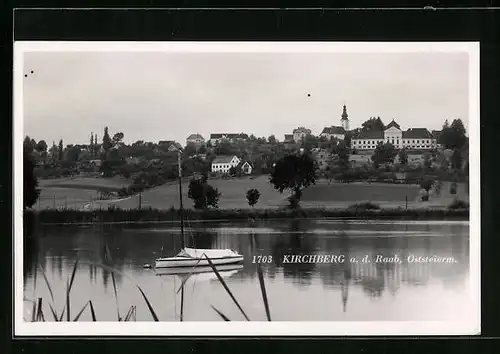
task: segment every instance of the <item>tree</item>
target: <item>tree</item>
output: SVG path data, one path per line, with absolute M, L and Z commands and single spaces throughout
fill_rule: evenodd
M 32 151 L 37 151 L 37 143 L 33 138 L 32 140 L 31 138 L 30 143 L 32 147 Z
M 46 142 L 44 141 L 46 140 L 41 140 L 37 143 L 36 150 L 41 153 L 47 151 L 47 147 L 48 147 Z
M 205 145 L 203 145 L 198 149 L 198 153 L 201 154 L 205 154 L 207 153 L 207 149 Z
M 231 155 L 235 154 L 235 152 L 230 142 L 225 140 L 222 140 L 217 146 L 216 151 L 217 155 Z
M 461 150 L 455 148 L 451 157 L 451 165 L 452 169 L 459 170 L 461 169 L 462 163 L 462 155 Z
M 112 141 L 108 132 L 108 127 L 105 127 L 104 129 L 103 142 L 103 146 L 102 144 L 105 154 L 112 146 Z
M 218 204 L 221 194 L 218 190 L 218 189 L 211 186 L 207 184 L 205 184 L 205 190 L 207 207 L 209 207 L 218 208 Z
M 52 162 L 55 162 L 58 157 L 58 148 L 54 141 L 53 142 L 52 146 L 49 151 L 50 153 Z
M 120 146 L 122 143 L 123 137 L 124 139 L 124 134 L 121 132 L 117 132 L 119 133 L 114 134 L 112 140 L 112 146 L 115 147 L 120 147 Z
M 373 155 L 372 154 L 371 159 L 377 169 L 380 165 L 385 164 L 393 163 L 395 157 L 397 153 L 397 152 L 393 145 L 392 144 L 387 142 L 388 143 L 379 143 L 376 148 Z
M 78 146 L 72 146 L 67 148 L 66 159 L 66 161 L 73 162 L 74 162 L 78 161 L 81 153 L 81 148 Z
M 431 155 L 429 153 L 425 153 L 424 156 L 424 163 L 423 161 L 424 167 L 427 171 L 428 170 L 431 168 L 432 164 Z
M 425 177 L 423 178 L 422 178 L 420 183 L 420 187 L 426 191 L 426 196 L 423 197 L 422 200 L 425 201 L 429 199 L 429 191 L 432 187 L 435 181 L 429 178 Z
M 351 146 L 352 134 L 353 133 L 349 131 L 345 133 L 344 138 L 344 142 L 346 146 L 350 148 Z
M 58 147 L 58 160 L 63 160 L 64 154 L 63 140 L 61 139 L 60 139 Z
M 233 177 L 236 176 L 237 172 L 237 168 L 234 166 L 232 166 L 229 170 L 229 175 Z
M 40 192 L 38 188 L 38 182 L 36 177 L 34 173 L 34 163 L 30 155 L 25 152 L 24 154 L 23 171 L 24 176 L 23 181 L 23 202 L 24 208 L 31 208 L 36 202 L 39 196 Z
M 186 157 L 194 156 L 197 152 L 197 148 L 195 144 L 193 143 L 188 143 L 185 148 L 183 152 L 183 155 Z
M 291 206 L 297 206 L 302 195 L 302 190 L 308 187 L 316 182 L 317 174 L 317 167 L 314 160 L 307 154 L 303 154 L 301 155 L 288 155 L 278 160 L 270 176 L 270 182 L 276 190 L 277 190 L 281 193 L 286 190 L 290 190 L 298 203 Z
M 381 131 L 385 130 L 385 126 L 380 117 L 374 118 L 376 117 L 371 117 L 371 118 L 363 123 L 362 124 L 362 131 L 366 132 L 371 131 Z
M 461 119 L 455 119 L 449 127 L 446 120 L 440 136 L 440 142 L 445 148 L 450 149 L 459 149 L 463 148 L 466 143 L 467 138 L 466 136 L 466 132 L 465 128 Z
M 258 201 L 260 197 L 260 192 L 256 189 L 249 189 L 246 194 L 246 197 L 249 205 L 253 208 L 255 204 L 257 204 Z
M 218 192 L 218 189 L 214 188 L 207 183 L 207 177 L 205 176 L 202 178 L 196 179 L 194 178 L 190 180 L 188 191 L 188 197 L 193 200 L 195 209 L 205 209 L 210 206 L 217 208 L 218 207 L 218 203 L 221 193 Z
M 23 142 L 23 151 L 29 154 L 31 154 L 33 151 L 33 145 L 31 144 L 31 140 L 29 136 L 26 136 Z
M 113 170 L 111 161 L 110 161 L 106 159 L 102 161 L 102 162 L 99 169 L 99 172 L 101 172 L 103 177 L 112 177 L 114 172 Z
M 303 150 L 310 151 L 314 148 L 317 148 L 319 144 L 319 138 L 311 134 L 307 134 L 302 140 L 302 144 L 301 147 L 305 149 Z
M 270 145 L 271 144 L 273 145 L 277 143 L 277 141 L 275 135 L 271 135 L 268 137 L 268 141 Z
M 341 142 L 335 146 L 332 150 L 332 154 L 336 155 L 337 159 L 335 160 L 335 164 L 339 167 L 341 171 L 346 171 L 349 167 L 349 150 L 347 146 L 344 142 Z
M 406 166 L 408 163 L 408 155 L 405 149 L 401 149 L 398 154 L 400 164 Z

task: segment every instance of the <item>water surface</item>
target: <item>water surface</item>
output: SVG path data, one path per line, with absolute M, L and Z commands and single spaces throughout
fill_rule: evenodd
M 254 255 L 272 256 L 272 263 L 262 264 L 272 320 L 277 321 L 460 321 L 472 315 L 470 311 L 473 307 L 469 290 L 469 222 L 435 222 L 300 220 L 279 220 L 248 225 L 244 222 L 192 223 L 187 234 L 187 245 L 202 248 L 231 248 L 246 256 L 242 269 L 224 272 L 225 281 L 251 320 L 267 320 L 255 266 L 252 261 Z M 232 320 L 245 320 L 213 273 L 198 274 L 187 278 L 183 275 L 157 275 L 154 270 L 144 268 L 145 263 L 153 264 L 155 257 L 175 255 L 181 246 L 180 228 L 174 224 L 93 226 L 38 226 L 35 231 L 37 240 L 25 243 L 24 294 L 27 299 L 43 297 L 45 318 L 52 321 L 52 316 L 47 304 L 51 299 L 42 275 L 36 268 L 37 262 L 42 266 L 52 287 L 56 311 L 61 312 L 65 302 L 66 285 L 76 260 L 80 260 L 71 294 L 71 313 L 73 318 L 88 300 L 92 300 L 99 321 L 117 321 L 117 311 L 123 317 L 132 305 L 136 306 L 136 320 L 151 322 L 152 318 L 136 284 L 143 288 L 161 321 L 179 321 L 181 309 L 181 284 L 185 280 L 182 311 L 184 321 L 220 321 L 221 317 L 212 309 L 213 305 Z M 355 258 L 359 262 L 338 264 L 303 264 L 283 263 L 284 255 L 343 255 L 348 259 Z M 454 263 L 407 263 L 408 257 L 435 256 L 453 259 Z M 115 298 L 111 273 L 95 264 L 106 264 L 120 270 L 115 275 L 118 299 Z M 374 263 L 377 255 L 400 258 L 402 263 Z M 25 301 L 25 319 L 31 319 L 31 306 Z M 109 249 L 113 259 L 105 259 L 105 244 Z M 257 242 L 254 252 L 250 235 L 255 235 Z M 80 320 L 92 320 L 86 310 Z M 360 262 L 366 255 L 373 262 L 367 263 Z

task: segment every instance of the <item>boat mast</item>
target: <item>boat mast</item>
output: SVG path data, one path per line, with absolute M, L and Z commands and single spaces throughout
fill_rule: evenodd
M 180 206 L 180 210 L 181 230 L 181 248 L 184 249 L 185 245 L 184 234 L 184 230 L 183 211 L 183 207 L 182 186 L 182 175 L 181 154 L 182 152 L 180 148 L 178 151 L 178 165 L 179 185 L 179 190 Z

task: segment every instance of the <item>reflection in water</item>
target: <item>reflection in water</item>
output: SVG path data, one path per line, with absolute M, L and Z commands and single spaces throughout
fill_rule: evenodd
M 335 320 L 337 311 L 358 320 L 370 320 L 371 316 L 385 316 L 389 305 L 381 300 L 387 297 L 401 304 L 397 314 L 390 314 L 404 320 L 427 316 L 440 317 L 440 309 L 433 308 L 433 302 L 450 296 L 467 297 L 465 284 L 468 278 L 468 224 L 393 223 L 317 222 L 308 220 L 267 222 L 250 226 L 241 223 L 197 224 L 186 234 L 186 245 L 199 248 L 228 248 L 236 250 L 245 256 L 242 269 L 230 274 L 227 281 L 235 296 L 260 314 L 262 309 L 258 304 L 262 301 L 255 266 L 252 261 L 254 255 L 272 256 L 272 263 L 262 263 L 273 320 Z M 179 312 L 177 289 L 182 281 L 170 275 L 155 278 L 152 270 L 143 269 L 143 264 L 149 263 L 163 251 L 164 256 L 175 255 L 181 246 L 180 229 L 174 225 L 140 227 L 102 226 L 88 227 L 53 227 L 34 231 L 37 237 L 25 237 L 24 250 L 24 275 L 26 291 L 33 291 L 33 282 L 37 273 L 35 269 L 38 259 L 54 287 L 62 290 L 76 260 L 80 260 L 74 296 L 79 297 L 82 303 L 91 298 L 97 304 L 101 304 L 102 319 L 115 320 L 112 290 L 112 275 L 102 264 L 113 267 L 136 281 L 160 308 L 165 320 L 175 320 L 179 315 L 164 315 Z M 190 280 L 190 291 L 186 292 L 188 307 L 184 315 L 186 320 L 220 320 L 211 313 L 211 304 L 217 303 L 230 309 L 228 296 L 217 281 L 209 281 L 198 275 Z M 123 306 L 140 305 L 142 300 L 132 282 L 124 279 L 120 273 L 113 273 Z M 283 261 L 285 255 L 343 255 L 346 261 L 342 263 L 291 263 Z M 453 257 L 458 261 L 454 264 L 410 263 L 405 261 L 411 255 Z M 428 294 L 419 296 L 419 306 L 413 306 L 412 293 L 418 288 Z M 377 256 L 402 259 L 403 263 L 387 262 L 374 262 Z M 47 296 L 46 289 L 38 285 L 35 291 L 40 296 Z M 148 321 L 148 310 L 144 309 L 142 316 Z M 307 311 L 297 310 L 307 302 Z M 107 257 L 107 246 L 112 257 Z M 428 313 L 422 307 L 428 306 Z M 361 262 L 365 258 L 371 262 Z M 361 308 L 367 311 L 356 311 Z

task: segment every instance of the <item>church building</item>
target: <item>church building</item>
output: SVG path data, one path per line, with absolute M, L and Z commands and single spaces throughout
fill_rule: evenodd
M 325 127 L 322 132 L 321 131 L 320 137 L 324 137 L 330 140 L 331 138 L 335 138 L 340 140 L 344 140 L 346 132 L 349 131 L 349 121 L 347 112 L 346 107 L 346 105 L 343 105 L 343 112 L 341 116 L 341 126 L 335 126 Z

